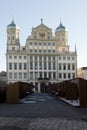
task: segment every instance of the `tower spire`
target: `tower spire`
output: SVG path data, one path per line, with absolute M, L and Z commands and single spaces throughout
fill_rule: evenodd
M 41 24 L 43 24 L 43 19 L 41 17 Z
M 77 48 L 75 43 L 75 55 L 77 52 Z
M 12 22 L 14 22 L 14 14 L 12 14 L 11 18 L 12 16 Z
M 60 18 L 60 24 L 61 22 L 61 16 Z
M 60 24 L 62 24 L 62 18 L 60 16 Z

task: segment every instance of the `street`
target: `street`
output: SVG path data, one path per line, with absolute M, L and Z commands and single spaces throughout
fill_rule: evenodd
M 38 93 L 40 94 L 36 93 L 38 94 L 33 94 L 26 97 L 22 104 L 0 104 L 0 116 L 2 116 L 7 117 L 5 116 L 12 117 L 29 117 L 27 118 L 32 117 L 32 118 L 35 117 L 60 117 L 64 118 L 75 119 L 79 120 L 86 119 L 87 115 L 87 108 L 78 108 L 71 106 L 57 98 L 49 94 L 43 93 Z

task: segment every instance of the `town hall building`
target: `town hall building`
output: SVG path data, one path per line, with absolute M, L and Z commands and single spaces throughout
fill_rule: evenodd
M 20 31 L 19 27 L 15 24 L 14 19 L 7 27 L 7 46 L 6 59 L 7 75 L 7 79 L 8 83 L 12 83 L 14 82 L 21 81 L 31 83 L 36 86 L 37 86 L 39 92 L 40 90 L 41 92 L 41 85 L 43 85 L 43 83 L 47 84 L 51 83 L 51 84 L 60 82 L 66 80 L 67 80 L 78 77 L 77 76 L 77 56 L 76 47 L 75 49 L 72 53 L 70 50 L 70 48 L 68 42 L 68 31 L 66 27 L 64 26 L 63 25 L 61 21 L 60 22 L 59 26 L 55 29 L 54 35 L 53 36 L 52 29 L 48 27 L 43 23 L 43 19 L 41 19 L 41 24 L 33 28 L 31 34 L 27 37 L 26 41 L 25 46 L 21 46 L 20 39 L 19 34 L 20 36 Z

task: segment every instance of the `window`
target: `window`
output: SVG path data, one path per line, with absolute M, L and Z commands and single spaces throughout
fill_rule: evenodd
M 15 51 L 15 47 L 12 47 L 12 51 Z
M 70 57 L 68 57 L 68 60 L 70 60 Z
M 53 57 L 53 61 L 55 61 L 55 57 Z
M 36 73 L 35 71 L 35 79 L 37 79 L 38 75 L 37 71 Z
M 37 60 L 37 56 L 35 56 L 35 60 Z
M 42 62 L 39 62 L 39 69 L 42 69 Z
M 12 56 L 9 56 L 9 59 L 12 59 Z
M 72 70 L 75 70 L 75 64 L 72 64 Z
M 44 56 L 44 60 L 46 60 L 46 56 Z
M 30 45 L 32 45 L 32 42 L 30 42 Z
M 68 70 L 70 70 L 70 63 L 68 63 Z
M 36 35 L 34 35 L 35 40 L 36 39 Z
M 31 54 L 33 51 L 31 48 L 30 50 Z
M 55 53 L 55 50 L 53 50 L 53 53 Z
M 59 78 L 62 78 L 62 75 L 63 74 L 59 73 Z
M 37 50 L 35 48 L 35 53 L 37 53 Z
M 61 70 L 61 63 L 59 63 L 59 70 Z
M 49 79 L 51 79 L 51 72 L 48 73 Z
M 30 72 L 30 79 L 33 79 L 33 72 Z
M 17 73 L 14 73 L 14 79 L 17 79 Z
M 63 76 L 64 80 L 66 77 L 66 73 L 64 73 Z
M 50 44 L 52 43 L 48 43 L 48 46 L 52 45 Z
M 24 59 L 26 59 L 26 56 L 24 56 Z
M 48 39 L 50 39 L 50 36 L 48 36 Z
M 25 51 L 25 48 L 23 46 L 22 50 Z
M 53 46 L 55 46 L 55 43 L 52 43 Z
M 63 70 L 66 70 L 66 64 L 64 62 L 63 66 Z
M 19 73 L 19 79 L 22 79 L 22 73 Z
M 24 79 L 28 78 L 27 77 L 27 73 L 24 73 Z
M 19 59 L 22 59 L 22 56 L 19 56 Z
M 36 60 L 35 63 L 35 67 L 33 68 L 38 69 L 37 62 Z
M 42 60 L 42 58 L 43 57 L 39 56 L 39 60 Z
M 28 69 L 27 68 L 27 64 L 25 62 L 24 64 L 24 70 Z
M 17 70 L 17 63 L 14 63 L 14 70 Z
M 44 53 L 46 53 L 46 50 L 44 50 Z
M 42 72 L 40 72 L 39 75 L 40 78 L 42 78 Z
M 44 68 L 46 71 L 47 67 L 46 62 L 44 62 Z
M 17 56 L 14 56 L 14 59 L 17 59 Z
M 72 73 L 72 78 L 75 78 L 75 73 Z
M 47 78 L 47 72 L 44 72 L 44 78 Z
M 33 60 L 33 58 L 34 57 L 30 56 L 30 60 Z
M 40 54 L 42 51 L 43 50 L 39 50 Z
M 19 63 L 19 70 L 23 69 L 22 68 L 22 63 Z
M 54 71 L 53 73 L 53 79 L 57 78 L 56 77 L 56 73 Z
M 33 63 L 34 62 L 30 61 L 30 69 L 33 69 Z
M 41 45 L 41 43 L 38 44 Z
M 8 40 L 10 40 L 10 36 L 9 35 Z
M 72 74 L 68 73 L 68 78 L 71 78 L 71 75 Z
M 36 41 L 34 44 L 35 45 L 37 45 Z
M 46 45 L 46 43 L 43 44 Z
M 64 42 L 64 38 L 62 38 L 63 43 Z
M 12 73 L 9 73 L 9 79 L 12 79 Z
M 50 51 L 52 50 L 48 50 L 48 53 L 52 52 Z
M 51 70 L 51 62 L 48 62 L 48 69 Z
M 49 55 L 48 60 L 51 61 L 51 57 Z
M 13 41 L 15 39 L 13 35 L 12 38 Z
M 12 63 L 9 63 L 9 69 L 12 70 Z
M 63 57 L 63 60 L 66 60 L 66 57 Z
M 72 57 L 72 61 L 73 60 L 76 58 Z
M 59 60 L 61 60 L 61 57 L 59 57 Z
M 57 69 L 56 68 L 55 62 L 53 62 L 53 70 Z

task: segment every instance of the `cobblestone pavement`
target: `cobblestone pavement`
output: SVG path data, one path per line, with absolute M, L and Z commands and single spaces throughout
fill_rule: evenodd
M 87 108 L 76 108 L 71 106 L 60 100 L 55 98 L 50 95 L 44 94 L 35 94 L 28 96 L 23 103 L 24 104 L 0 104 L 0 130 L 87 130 Z
M 87 130 L 87 122 L 74 120 L 70 120 L 65 118 L 16 118 L 0 117 L 0 130 Z
M 59 99 L 58 99 L 55 97 L 47 94 L 43 94 L 43 93 L 41 94 L 33 94 L 27 97 L 25 101 L 25 103 L 21 104 L 0 104 L 0 117 L 14 117 L 35 118 L 47 118 L 52 117 L 57 118 L 55 117 L 59 118 L 62 117 L 71 119 L 76 120 L 80 120 L 84 119 L 87 120 L 87 108 L 83 109 L 82 107 L 81 109 L 79 108 L 73 107 L 64 102 Z

